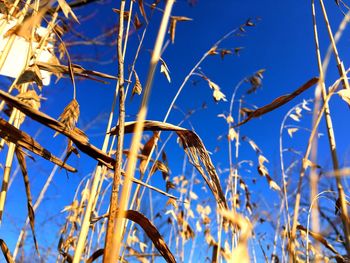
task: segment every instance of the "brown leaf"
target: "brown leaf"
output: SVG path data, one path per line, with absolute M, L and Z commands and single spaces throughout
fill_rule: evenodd
M 110 79 L 116 80 L 119 78 L 107 74 L 96 71 L 91 70 L 87 70 L 82 67 L 79 65 L 74 64 L 70 66 L 73 71 L 74 75 L 97 81 L 103 82 L 105 82 L 101 80 L 94 77 L 96 77 Z M 58 63 L 53 63 L 37 62 L 36 65 L 38 66 L 40 70 L 44 70 L 55 74 L 62 74 L 71 75 L 69 66 L 62 65 L 56 64 Z
M 115 168 L 115 159 L 111 157 L 100 149 L 89 143 L 88 137 L 80 130 L 76 128 L 68 132 L 64 124 L 41 112 L 30 107 L 11 95 L 4 91 L 0 90 L 0 98 L 6 101 L 7 103 L 16 108 L 34 120 L 64 135 L 73 141 L 76 146 L 83 152 L 112 170 Z M 5 140 L 8 140 L 45 158 L 49 158 L 50 161 L 58 163 L 55 163 L 69 171 L 75 172 L 75 169 L 67 165 L 63 165 L 62 161 L 55 157 L 48 151 L 40 146 L 33 138 L 9 124 L 4 120 L 0 118 L 0 137 L 4 136 Z M 158 192 L 168 197 L 176 199 L 177 198 L 152 186 L 134 178 L 133 182 Z M 24 139 L 20 138 L 24 136 Z M 124 173 L 122 173 L 123 177 Z
M 308 232 L 310 235 L 311 236 L 326 247 L 328 249 L 334 253 L 334 254 L 339 255 L 338 251 L 324 238 L 322 234 L 314 232 L 309 230 Z M 297 228 L 300 231 L 306 233 L 308 229 L 301 225 L 298 225 Z
M 134 87 L 133 87 L 132 91 L 132 95 L 133 97 L 135 93 L 136 94 L 140 95 L 142 91 L 142 86 L 138 76 L 136 72 L 137 71 L 134 71 L 135 81 Z
M 168 131 L 174 131 L 176 132 L 187 155 L 192 165 L 194 165 L 205 181 L 212 192 L 219 206 L 223 208 L 227 208 L 226 200 L 221 187 L 219 177 L 208 153 L 203 143 L 200 138 L 195 132 L 170 124 L 162 122 L 156 121 L 146 120 L 144 123 L 144 131 L 159 131 L 163 130 Z M 132 133 L 134 130 L 136 122 L 126 122 L 125 125 L 125 133 Z M 109 134 L 118 134 L 119 127 L 117 126 L 111 130 Z
M 134 25 L 137 31 L 139 29 L 144 25 L 140 22 L 139 16 L 138 18 L 137 12 L 134 17 Z
M 22 147 L 60 166 L 71 172 L 76 172 L 76 169 L 68 165 L 63 165 L 63 162 L 57 157 L 53 155 L 39 144 L 34 139 L 24 132 L 18 129 L 1 118 L 0 119 L 0 137 L 4 138 L 7 141 L 11 142 L 15 144 L 19 147 Z
M 251 119 L 259 117 L 263 115 L 280 107 L 293 99 L 303 92 L 305 91 L 317 83 L 318 83 L 318 77 L 317 79 L 316 77 L 311 79 L 296 90 L 290 94 L 279 97 L 269 104 L 262 107 L 248 114 L 248 117 L 244 120 L 236 125 L 234 126 L 239 126 L 251 120 Z
M 181 16 L 171 16 L 170 21 L 170 27 L 169 29 L 171 42 L 174 43 L 175 39 L 175 34 L 176 26 L 178 21 L 192 21 L 192 19 L 187 17 Z
M 32 197 L 31 195 L 30 184 L 27 169 L 25 158 L 25 155 L 23 151 L 20 147 L 16 147 L 15 151 L 17 159 L 21 169 L 23 177 L 26 193 L 27 198 L 27 202 L 28 216 L 31 229 L 34 243 L 36 251 L 39 256 L 39 252 L 38 245 L 35 233 L 35 214 L 32 205 Z
M 148 24 L 148 21 L 146 13 L 144 7 L 143 0 L 138 0 L 138 5 L 141 13 L 147 24 Z
M 5 258 L 6 262 L 9 263 L 15 263 L 14 259 L 12 257 L 11 253 L 6 244 L 4 240 L 2 239 L 0 239 L 0 243 L 1 249 Z
M 223 49 L 220 51 L 221 58 L 224 59 L 225 56 L 233 53 L 232 52 L 231 50 Z
M 8 37 L 14 34 L 25 39 L 29 42 L 31 43 L 33 30 L 34 30 L 39 26 L 40 26 L 42 19 L 48 8 L 48 4 L 47 6 L 41 8 L 40 11 L 33 15 L 26 17 L 22 23 L 15 26 L 10 29 L 4 34 L 4 38 Z

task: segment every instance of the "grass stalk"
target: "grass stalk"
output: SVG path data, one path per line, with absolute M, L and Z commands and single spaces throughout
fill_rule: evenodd
M 166 5 L 159 31 L 151 59 L 149 71 L 146 85 L 140 109 L 138 115 L 137 121 L 130 149 L 128 164 L 126 170 L 119 206 L 115 214 L 113 214 L 111 209 L 109 219 L 110 220 L 111 216 L 116 220 L 113 225 L 111 245 L 112 251 L 107 252 L 108 254 L 108 258 L 104 257 L 104 262 L 113 262 L 119 254 L 121 246 L 121 241 L 123 240 L 124 220 L 125 211 L 128 207 L 128 203 L 130 194 L 132 179 L 133 178 L 136 165 L 138 150 L 142 135 L 143 127 L 143 123 L 146 117 L 147 111 L 147 106 L 153 81 L 155 70 L 159 60 L 161 50 L 166 32 L 167 26 L 174 1 L 173 0 L 169 0 Z M 119 131 L 123 129 L 122 123 L 119 123 L 120 127 Z

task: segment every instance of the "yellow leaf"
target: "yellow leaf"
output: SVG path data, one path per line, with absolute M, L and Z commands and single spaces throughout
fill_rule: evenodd
M 298 116 L 294 114 L 290 114 L 289 117 L 293 119 L 295 121 L 299 122 L 300 121 L 299 116 Z
M 219 90 L 214 90 L 213 93 L 214 100 L 217 102 L 221 100 L 226 101 L 227 101 L 225 94 L 223 93 Z
M 271 180 L 270 179 L 269 184 L 270 188 L 277 191 L 281 191 L 281 189 L 277 184 L 275 181 Z
M 287 131 L 290 137 L 292 138 L 294 133 L 299 130 L 297 129 L 299 128 L 289 128 Z
M 350 105 L 350 90 L 348 89 L 342 89 L 344 90 L 340 90 L 337 94 L 346 102 Z
M 237 142 L 239 140 L 239 136 L 237 132 L 235 131 L 233 127 L 232 126 L 229 130 L 228 138 L 232 141 L 236 139 Z
M 69 14 L 72 16 L 75 21 L 79 23 L 79 22 L 76 16 L 69 5 L 67 3 L 65 0 L 58 0 L 58 3 L 62 10 L 66 18 L 68 18 Z

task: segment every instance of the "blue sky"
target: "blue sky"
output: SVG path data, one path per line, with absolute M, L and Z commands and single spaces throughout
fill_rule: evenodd
M 220 47 L 225 48 L 244 47 L 238 56 L 226 56 L 223 60 L 218 56 L 211 56 L 200 67 L 210 79 L 219 85 L 229 100 L 235 86 L 242 78 L 253 74 L 258 70 L 264 68 L 263 88 L 254 95 L 247 96 L 247 102 L 261 107 L 279 96 L 291 92 L 312 77 L 317 76 L 317 67 L 312 28 L 311 5 L 310 1 L 285 1 L 259 0 L 243 1 L 223 0 L 217 1 L 201 0 L 192 8 L 183 0 L 175 3 L 173 15 L 190 17 L 194 21 L 177 23 L 175 45 L 169 45 L 162 56 L 169 68 L 172 81 L 170 85 L 162 74 L 156 74 L 151 96 L 148 119 L 163 120 L 172 99 L 183 79 L 203 54 L 224 34 L 251 19 L 257 21 L 255 27 L 248 27 L 244 36 L 231 38 L 222 43 Z M 227 124 L 216 115 L 229 111 L 229 102 L 214 103 L 208 85 L 203 80 L 194 85 L 189 81 L 176 104 L 184 111 L 199 108 L 205 102 L 209 108 L 196 112 L 190 120 L 195 130 L 202 139 L 208 150 L 212 152 L 218 145 L 221 150 L 211 155 L 217 167 L 228 168 L 227 144 L 225 140 L 217 141 L 217 137 L 227 132 Z M 106 115 L 110 109 L 115 83 L 104 85 L 87 80 L 77 82 L 77 98 L 82 112 L 77 126 L 81 128 L 96 118 L 97 123 L 86 131 L 92 143 L 101 148 L 107 120 Z M 310 90 L 287 105 L 258 119 L 253 120 L 242 127 L 241 134 L 253 139 L 270 161 L 268 167 L 272 176 L 279 182 L 279 129 L 283 117 L 291 107 L 305 99 L 313 98 L 313 89 Z M 63 170 L 57 175 L 43 207 L 55 214 L 71 202 L 75 188 L 82 178 L 93 171 L 95 163 L 82 154 L 80 160 L 73 155 L 68 162 L 79 169 L 79 173 L 67 176 Z M 93 19 L 83 20 L 77 28 L 86 35 L 93 36 L 108 28 L 116 25 L 118 17 L 110 8 L 118 8 L 119 3 L 93 4 L 85 10 L 76 10 L 80 18 L 92 13 Z M 57 118 L 72 98 L 72 87 L 68 79 L 59 80 L 58 85 L 44 88 L 42 95 L 48 99 L 43 102 L 41 110 Z M 332 100 L 331 106 L 334 112 L 334 121 L 341 163 L 348 162 L 349 144 L 346 139 L 350 126 L 343 118 L 348 109 L 344 102 L 336 96 Z M 152 49 L 161 15 L 155 11 L 136 68 L 142 84 L 145 84 L 150 55 L 148 51 Z M 72 57 L 76 54 L 81 55 L 85 58 L 93 58 L 98 54 L 100 61 L 106 61 L 115 56 L 115 47 L 69 47 Z M 53 165 L 39 160 L 30 167 L 34 196 Z M 52 139 L 53 133 L 44 127 L 37 139 L 56 155 L 60 155 L 65 146 L 62 136 Z M 271 205 L 270 196 L 278 197 L 275 193 L 268 189 L 265 179 L 260 177 L 253 166 L 252 173 L 247 179 L 257 178 L 258 182 L 251 189 L 258 199 L 264 200 Z M 182 152 L 176 145 L 174 138 L 166 149 L 169 156 L 170 167 L 174 176 L 181 172 Z M 9 193 L 8 205 L 14 207 L 25 197 L 21 179 L 18 175 Z M 300 130 L 292 141 L 286 134 L 285 145 L 304 152 L 309 134 Z M 334 32 L 343 16 L 333 1 L 325 1 Z M 89 68 L 115 75 L 117 71 L 116 62 L 102 65 L 92 62 L 77 62 Z M 320 162 L 330 168 L 330 158 L 325 135 L 320 141 Z M 126 66 L 130 65 L 138 43 L 138 32 L 130 35 L 130 42 L 126 59 Z M 339 45 L 340 55 L 347 68 L 349 39 L 347 29 Z M 137 96 L 132 100 L 127 99 L 127 120 L 134 120 L 140 100 Z M 321 49 L 323 56 L 329 43 L 318 7 Z M 240 160 L 247 159 L 257 161 L 255 154 L 247 143 L 242 142 Z M 12 218 L 16 221 L 22 221 L 26 210 L 24 205 L 18 212 L 7 216 L 3 224 L 11 224 Z M 326 81 L 329 85 L 338 78 L 334 61 L 332 61 Z M 173 111 L 168 121 L 177 125 L 184 117 L 177 111 Z M 28 122 L 22 127 L 33 136 L 40 126 Z M 309 115 L 300 125 L 309 128 L 312 122 Z M 238 94 L 242 94 L 250 87 L 246 83 Z M 46 213 L 44 209 L 39 208 L 39 213 L 44 217 Z M 182 126 L 192 128 L 187 121 Z M 8 232 L 1 228 L 0 234 Z M 124 146 L 129 148 L 129 139 Z M 1 160 L 5 155 L 4 150 L 1 154 Z M 72 39 L 69 35 L 65 39 Z M 197 76 L 191 80 L 198 80 Z

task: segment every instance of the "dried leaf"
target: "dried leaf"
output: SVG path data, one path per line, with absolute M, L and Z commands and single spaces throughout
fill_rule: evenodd
M 298 131 L 300 129 L 296 128 L 288 128 L 287 131 L 290 137 L 292 138 L 294 133 Z
M 61 65 L 56 62 L 52 63 L 38 62 L 36 64 L 39 68 L 41 70 L 47 71 L 52 73 L 55 74 L 64 74 L 69 75 L 71 74 L 70 70 L 73 70 L 74 75 L 101 82 L 105 83 L 107 83 L 95 77 L 116 80 L 119 78 L 107 74 L 96 71 L 91 70 L 87 70 L 82 67 L 79 65 L 71 64 L 71 68 L 70 66 Z
M 144 25 L 140 22 L 139 16 L 138 18 L 137 12 L 134 17 L 134 25 L 137 31 L 139 29 Z
M 4 120 L 0 118 L 0 137 L 4 138 L 6 141 L 11 142 L 15 144 L 19 147 L 22 147 L 60 166 L 71 172 L 76 172 L 76 169 L 68 165 L 63 164 L 63 162 L 57 157 L 53 155 L 39 144 L 34 139 L 24 132 L 16 128 Z
M 32 205 L 32 197 L 31 195 L 30 184 L 27 169 L 25 158 L 25 154 L 21 148 L 20 147 L 16 147 L 15 151 L 17 159 L 21 169 L 23 177 L 26 193 L 27 198 L 27 202 L 28 216 L 31 229 L 36 252 L 40 255 L 39 252 L 38 245 L 35 233 L 35 214 Z
M 340 255 L 336 249 L 326 240 L 322 234 L 314 232 L 309 230 L 308 232 L 310 236 L 311 236 L 326 247 L 328 249 L 334 253 L 334 254 L 339 255 Z M 308 229 L 301 225 L 298 225 L 297 228 L 300 231 L 305 233 L 306 235 L 307 230 Z
M 254 141 L 246 136 L 244 136 L 243 135 L 242 140 L 248 142 L 253 149 L 257 154 L 260 154 L 262 152 L 260 148 L 258 147 Z
M 169 29 L 171 42 L 174 43 L 175 39 L 175 34 L 176 26 L 178 21 L 192 21 L 192 19 L 187 17 L 181 16 L 171 16 L 170 21 L 170 27 Z
M 133 87 L 132 91 L 132 95 L 133 97 L 135 93 L 136 94 L 140 95 L 142 91 L 142 86 L 138 76 L 136 72 L 137 71 L 134 71 L 135 81 L 134 87 Z
M 170 84 L 171 81 L 170 74 L 169 72 L 170 72 L 168 67 L 165 62 L 161 57 L 160 59 L 161 63 L 160 72 L 164 74 Z
M 350 89 L 344 89 L 337 92 L 337 93 L 344 101 L 350 105 Z
M 299 116 L 298 116 L 294 114 L 290 114 L 289 117 L 293 119 L 295 121 L 299 122 L 300 120 Z
M 38 96 L 35 90 L 29 90 L 23 93 L 18 94 L 16 97 L 24 103 L 33 108 L 34 109 L 38 110 L 40 107 L 41 106 L 40 101 L 41 100 L 40 96 Z
M 213 90 L 213 97 L 216 103 L 217 102 L 221 100 L 226 101 L 227 101 L 226 98 L 225 94 L 224 94 L 220 91 L 220 87 L 218 85 L 207 78 L 204 79 L 208 82 L 209 87 Z
M 4 240 L 2 239 L 0 239 L 0 246 L 5 259 L 7 263 L 15 263 L 14 259 L 12 257 L 11 253 L 6 244 Z
M 32 65 L 22 73 L 19 77 L 17 81 L 17 85 L 18 85 L 31 82 L 35 82 L 38 86 L 41 89 L 43 85 L 41 72 L 40 71 L 38 66 L 36 65 Z
M 228 138 L 232 141 L 234 140 L 238 141 L 239 140 L 239 136 L 238 133 L 234 130 L 235 129 L 231 127 L 229 130 Z
M 175 131 L 179 137 L 182 145 L 191 163 L 200 173 L 212 192 L 217 202 L 220 207 L 227 207 L 226 200 L 221 187 L 219 177 L 208 153 L 203 143 L 199 137 L 195 132 L 170 124 L 162 122 L 146 120 L 143 125 L 145 131 L 159 131 L 163 130 L 168 131 Z M 133 133 L 136 122 L 126 122 L 125 125 L 125 133 Z M 119 127 L 117 126 L 110 131 L 111 134 L 118 134 Z
M 143 0 L 138 0 L 138 5 L 141 13 L 147 24 L 148 24 L 148 21 L 146 13 L 144 7 Z
M 304 84 L 299 88 L 290 94 L 279 97 L 269 104 L 262 107 L 248 114 L 248 117 L 244 120 L 236 125 L 237 126 L 244 124 L 254 118 L 260 117 L 261 116 L 280 107 L 293 99 L 300 94 L 308 89 L 314 85 L 318 83 L 318 78 L 313 78 Z
M 65 0 L 57 0 L 60 7 L 66 18 L 68 18 L 70 14 L 74 20 L 78 23 L 79 23 L 78 19 L 74 13 L 71 8 L 67 3 Z

